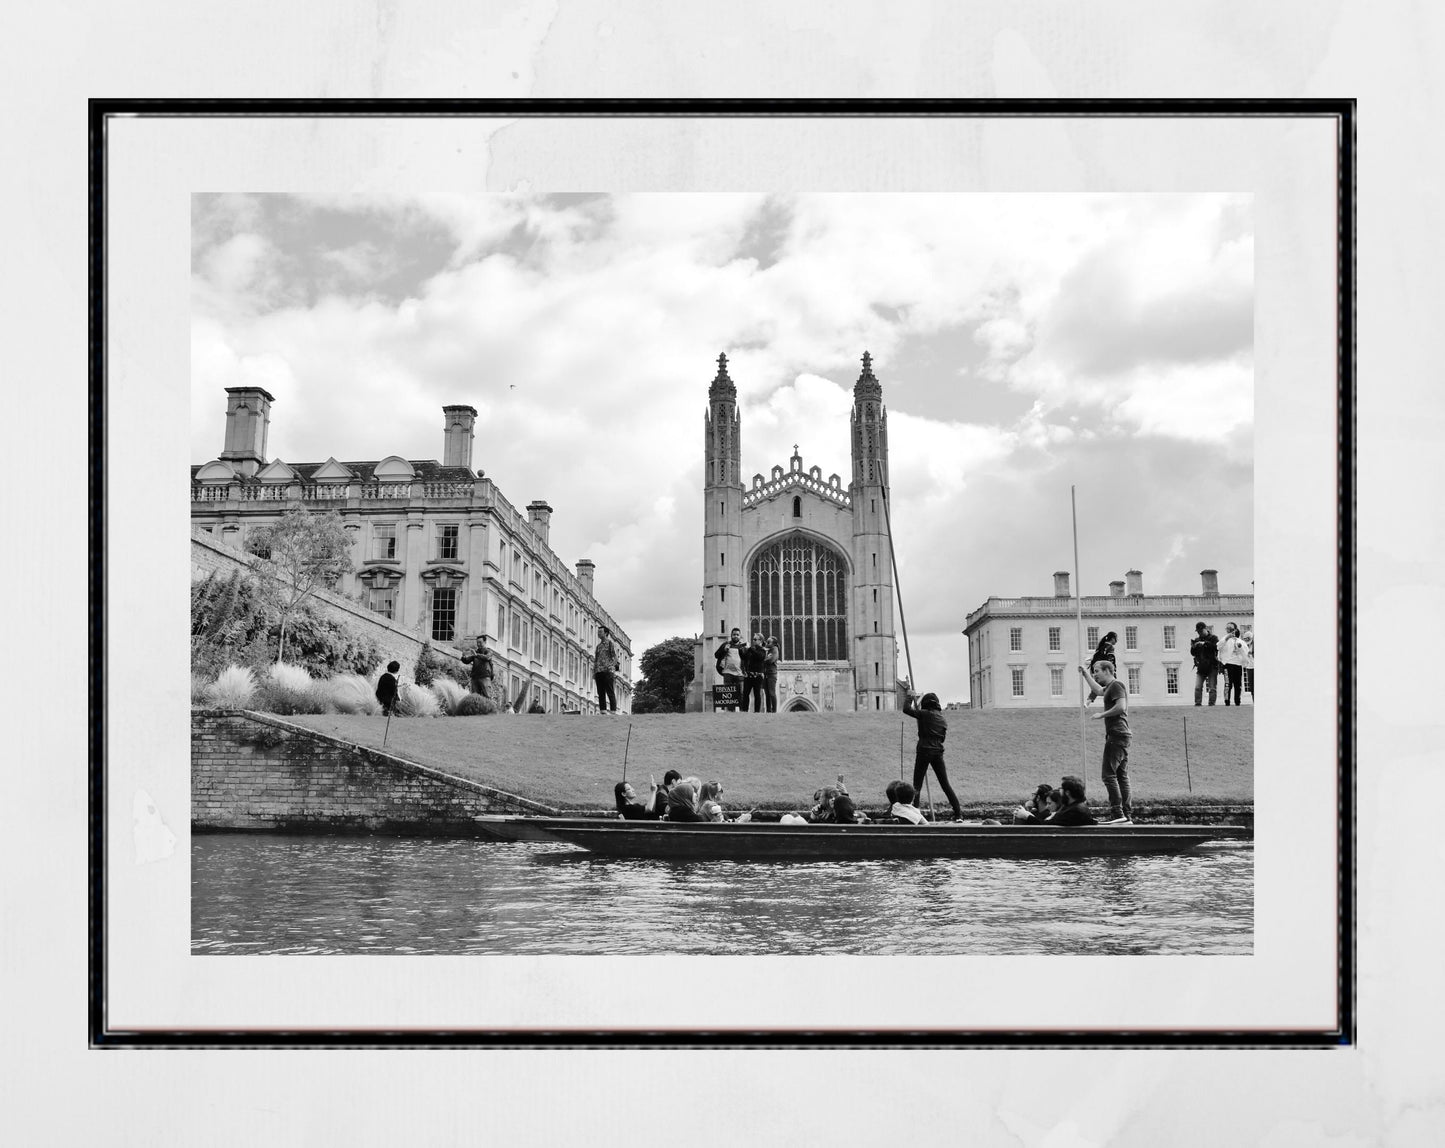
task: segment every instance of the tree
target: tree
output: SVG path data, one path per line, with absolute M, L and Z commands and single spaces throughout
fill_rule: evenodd
M 647 649 L 642 653 L 639 663 L 644 677 L 634 686 L 632 708 L 633 713 L 658 712 L 684 712 L 687 686 L 694 678 L 694 639 L 683 637 L 672 637 Z M 645 708 L 639 709 L 639 700 Z
M 351 567 L 349 538 L 339 514 L 334 511 L 314 515 L 300 507 L 293 507 L 277 522 L 249 532 L 248 547 L 261 558 L 259 567 L 271 604 L 281 623 L 276 662 L 282 662 L 284 655 L 287 623 L 297 609 L 319 589 L 332 587 Z

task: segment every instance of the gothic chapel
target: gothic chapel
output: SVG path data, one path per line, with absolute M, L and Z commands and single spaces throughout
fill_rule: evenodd
M 713 654 L 735 626 L 746 641 L 755 633 L 779 638 L 778 711 L 895 710 L 897 645 L 894 628 L 892 559 L 887 516 L 887 420 L 880 385 L 865 351 L 850 418 L 852 473 L 845 489 L 837 473 L 824 478 L 816 465 L 805 469 L 796 445 L 787 467 L 774 465 L 769 476 L 754 474 L 748 487 L 741 479 L 741 431 L 736 389 L 722 354 L 711 387 L 705 425 L 703 634 L 695 649 L 695 677 L 689 696 L 690 709 L 712 710 L 712 687 L 717 681 Z

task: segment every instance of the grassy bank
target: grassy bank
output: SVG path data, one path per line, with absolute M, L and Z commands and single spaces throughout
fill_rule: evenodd
M 866 808 L 879 804 L 887 782 L 912 770 L 916 723 L 901 714 L 704 714 L 627 716 L 538 715 L 392 719 L 386 748 L 406 758 L 544 803 L 570 809 L 610 806 L 626 753 L 628 779 L 645 795 L 649 774 L 660 779 L 668 768 L 723 783 L 726 808 L 797 808 L 809 806 L 814 791 L 843 772 L 851 792 Z M 1056 783 L 1065 772 L 1083 775 L 1095 805 L 1106 799 L 1098 775 L 1103 736 L 1101 722 L 1088 721 L 1086 766 L 1082 766 L 1077 710 L 950 711 L 947 760 L 951 781 L 965 804 L 975 808 L 1004 806 L 1023 797 L 1042 781 Z M 1217 707 L 1136 709 L 1130 765 L 1136 804 L 1249 803 L 1253 800 L 1253 708 Z M 286 719 L 361 745 L 382 748 L 383 717 L 331 714 Z M 935 787 L 934 801 L 946 805 Z

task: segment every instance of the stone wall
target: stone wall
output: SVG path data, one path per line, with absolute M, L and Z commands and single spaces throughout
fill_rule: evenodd
M 309 601 L 356 637 L 374 642 L 380 653 L 379 664 L 394 660 L 402 664 L 402 677 L 413 678 L 417 656 L 426 640 L 423 635 L 397 625 L 344 595 L 319 589 Z M 251 573 L 259 561 L 254 556 L 225 545 L 203 530 L 193 528 L 191 550 L 191 577 L 197 580 L 214 571 L 224 576 L 235 570 Z M 454 647 L 433 643 L 433 652 L 465 669 Z
M 556 810 L 508 793 L 296 726 L 272 715 L 233 711 L 192 712 L 191 821 L 193 830 L 260 830 L 323 833 L 352 832 L 469 836 L 477 831 L 472 819 L 481 814 L 556 814 Z

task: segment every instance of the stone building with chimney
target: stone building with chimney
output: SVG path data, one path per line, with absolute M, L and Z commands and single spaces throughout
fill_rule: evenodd
M 888 478 L 887 414 L 869 353 L 864 352 L 850 419 L 851 472 L 846 485 L 838 474 L 823 475 L 818 466 L 806 467 L 796 445 L 788 463 L 743 480 L 741 466 L 741 424 L 735 387 L 722 354 L 710 386 L 704 433 L 703 633 L 695 647 L 695 674 L 688 698 L 690 710 L 713 710 L 712 687 L 718 681 L 713 654 L 733 629 L 779 638 L 778 711 L 894 710 L 897 706 L 893 571 L 887 516 Z
M 1071 596 L 1069 572 L 1055 572 L 1053 596 L 992 597 L 968 615 L 964 632 L 969 646 L 970 708 L 1070 707 L 1079 704 L 1078 666 L 1095 650 L 1102 635 L 1115 632 L 1118 675 L 1129 691 L 1131 705 L 1192 705 L 1194 672 L 1189 646 L 1199 620 L 1211 625 L 1222 642 L 1227 621 L 1235 621 L 1242 631 L 1253 628 L 1254 604 L 1253 583 L 1248 593 L 1220 594 L 1217 570 L 1202 570 L 1200 595 L 1145 595 L 1140 570 L 1128 570 L 1124 580 L 1110 582 L 1110 594 L 1082 597 L 1083 651 L 1079 647 L 1078 622 L 1079 600 Z
M 508 698 L 516 698 L 523 689 L 549 712 L 597 710 L 590 661 L 603 625 L 611 630 L 622 660 L 617 689 L 619 709 L 630 709 L 632 658 L 629 639 L 594 596 L 594 562 L 582 557 L 571 569 L 549 546 L 551 507 L 544 499 L 529 502 L 524 516 L 472 462 L 477 410 L 465 404 L 443 407 L 443 460 L 415 460 L 392 455 L 379 460 L 291 463 L 266 457 L 272 395 L 258 387 L 229 387 L 224 448 L 218 459 L 191 468 L 191 524 L 236 549 L 247 550 L 248 532 L 277 520 L 289 507 L 338 512 L 351 538 L 352 567 L 335 589 L 362 600 L 372 610 L 441 646 L 469 648 L 476 635 L 485 634 Z

